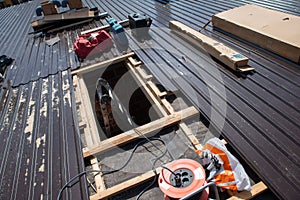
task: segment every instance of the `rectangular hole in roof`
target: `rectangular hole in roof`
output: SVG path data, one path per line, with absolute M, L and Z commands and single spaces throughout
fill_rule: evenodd
M 90 105 L 82 105 L 83 109 L 89 108 L 89 110 L 85 117 L 87 121 L 92 118 L 98 133 L 101 141 L 117 135 L 137 127 L 148 123 L 157 119 L 162 116 L 154 108 L 155 106 L 149 100 L 148 96 L 144 91 L 142 86 L 135 79 L 126 66 L 126 62 L 118 62 L 120 63 L 113 64 L 105 68 L 100 68 L 80 75 L 81 83 L 80 81 L 81 95 L 77 92 L 76 96 L 80 95 L 85 98 L 85 103 Z M 82 94 L 82 91 L 85 91 L 86 95 Z M 85 147 L 85 145 L 90 146 L 84 142 L 83 142 Z M 79 120 L 83 117 L 79 116 Z M 83 126 L 84 130 L 87 126 Z

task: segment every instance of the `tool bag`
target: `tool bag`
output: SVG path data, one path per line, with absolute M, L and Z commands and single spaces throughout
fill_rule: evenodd
M 249 178 L 240 162 L 229 152 L 223 142 L 217 138 L 213 138 L 209 140 L 204 146 L 203 151 L 199 151 L 196 153 L 200 154 L 203 162 L 203 165 L 207 166 L 206 168 L 210 173 L 208 177 L 207 176 L 207 181 L 213 181 L 219 187 L 225 189 L 236 191 L 241 191 L 245 190 L 250 191 L 251 187 Z
M 93 55 L 97 53 L 101 53 L 109 49 L 113 46 L 113 42 L 111 37 L 106 31 L 102 30 L 99 31 L 82 35 L 79 36 L 74 43 L 73 47 L 75 52 L 79 58 L 83 59 L 87 57 L 89 55 Z

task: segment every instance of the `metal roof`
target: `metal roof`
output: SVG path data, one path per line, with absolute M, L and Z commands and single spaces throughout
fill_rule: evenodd
M 272 1 L 244 0 L 239 1 L 229 0 L 184 1 L 174 0 L 169 2 L 154 0 L 133 1 L 127 0 L 110 1 L 102 0 L 98 1 L 85 1 L 84 4 L 90 7 L 97 7 L 102 11 L 106 11 L 119 20 L 125 19 L 129 13 L 136 12 L 146 13 L 154 20 L 150 34 L 152 39 L 141 43 L 130 36 L 130 45 L 154 75 L 171 90 L 179 89 L 192 101 L 207 118 L 215 117 L 212 122 L 225 118 L 222 134 L 280 199 L 297 199 L 300 182 L 299 154 L 300 150 L 299 140 L 300 94 L 299 66 L 264 50 L 226 34 L 214 31 L 210 24 L 203 33 L 212 36 L 250 58 L 250 65 L 256 68 L 255 73 L 246 75 L 237 74 L 212 59 L 200 49 L 185 41 L 167 28 L 169 20 L 178 20 L 197 30 L 209 21 L 212 15 L 237 6 L 252 3 L 300 16 L 300 2 L 296 0 L 283 1 L 279 0 Z M 10 86 L 0 90 L 0 178 L 0 199 L 19 199 L 39 197 L 50 199 L 56 198 L 58 191 L 67 180 L 84 169 L 76 115 L 76 110 L 70 70 L 79 67 L 71 48 L 73 42 L 80 31 L 104 24 L 104 20 L 47 37 L 35 38 L 31 35 L 27 35 L 31 30 L 29 22 L 34 19 L 35 9 L 40 1 L 33 1 L 0 10 L 1 54 L 5 54 L 15 59 L 12 68 L 8 69 L 7 79 L 11 80 Z M 81 184 L 74 185 L 68 194 L 70 199 L 83 199 L 87 197 L 86 182 L 82 179 Z M 60 37 L 60 43 L 48 47 L 45 41 L 56 36 Z M 113 50 L 100 58 L 102 60 L 120 53 Z
M 212 101 L 217 101 L 213 106 L 216 106 L 215 119 L 221 119 L 225 116 L 225 123 L 221 134 L 227 139 L 258 174 L 279 197 L 286 199 L 295 199 L 299 194 L 299 141 L 299 129 L 298 118 L 300 114 L 299 109 L 299 66 L 246 43 L 245 41 L 238 41 L 234 38 L 215 31 L 209 26 L 204 33 L 216 38 L 239 51 L 251 59 L 250 65 L 256 68 L 255 73 L 244 77 L 229 70 L 224 66 L 214 62 L 206 55 L 181 39 L 167 29 L 159 29 L 168 25 L 169 20 L 178 20 L 198 30 L 209 20 L 213 14 L 247 3 L 253 3 L 294 14 L 299 15 L 299 4 L 295 1 L 286 2 L 250 1 L 171 1 L 168 5 L 161 1 L 123 1 L 101 1 L 92 5 L 97 6 L 103 10 L 109 11 L 112 16 L 120 20 L 125 19 L 128 13 L 141 12 L 148 14 L 153 20 L 151 35 L 153 40 L 140 43 L 132 38 L 131 44 L 133 48 L 152 73 L 161 80 L 168 80 L 188 96 L 199 108 L 204 115 L 210 118 L 212 109 Z M 217 106 L 219 102 L 226 101 L 226 113 L 222 113 L 223 108 Z M 215 77 L 215 73 L 211 70 L 217 67 L 220 77 Z M 221 91 L 224 86 L 225 97 Z
M 7 81 L 0 90 L 0 125 L 0 158 L 1 162 L 0 169 L 0 199 L 56 199 L 59 189 L 72 177 L 85 169 L 81 151 L 81 144 L 76 119 L 73 114 L 76 110 L 73 101 L 72 82 L 69 69 L 72 62 L 66 45 L 67 41 L 62 36 L 60 45 L 49 47 L 45 45 L 44 38 L 40 39 L 28 34 L 31 29 L 30 24 L 39 1 L 33 1 L 0 10 L 1 54 L 5 54 L 15 59 L 11 68 L 7 69 Z M 66 194 L 69 199 L 79 198 L 87 200 L 87 189 L 85 179 L 81 178 L 79 183 Z

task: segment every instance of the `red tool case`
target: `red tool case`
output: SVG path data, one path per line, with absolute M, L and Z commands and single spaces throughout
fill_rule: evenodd
M 103 52 L 113 46 L 113 41 L 111 37 L 106 31 L 102 30 L 96 32 L 90 33 L 84 35 L 80 35 L 76 40 L 73 45 L 74 50 L 78 57 L 83 59 L 87 57 L 89 54 L 92 55 Z

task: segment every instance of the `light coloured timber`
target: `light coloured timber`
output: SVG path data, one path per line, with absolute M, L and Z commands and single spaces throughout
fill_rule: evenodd
M 91 105 L 86 101 L 89 100 L 86 95 L 88 95 L 87 92 L 84 81 L 76 75 L 74 76 L 73 77 L 73 81 L 76 86 L 76 95 L 75 95 L 79 102 L 83 102 L 85 103 L 79 105 L 79 110 L 81 117 L 82 120 L 79 125 L 80 127 L 85 129 L 84 132 L 85 139 L 87 144 L 87 148 L 96 144 L 100 142 L 100 138 L 98 132 L 96 131 L 97 129 L 95 120 L 91 117 L 91 114 L 86 113 L 88 112 L 90 113 L 92 108 L 87 105 Z M 101 173 L 94 173 L 95 177 L 94 178 L 96 186 L 96 189 L 97 193 L 98 193 L 106 189 L 103 178 Z M 94 170 L 100 170 L 99 164 L 98 163 L 97 158 L 93 158 L 89 161 L 91 161 L 93 171 Z M 83 154 L 86 150 L 86 149 L 85 147 L 83 152 Z
M 115 64 L 119 62 L 121 62 L 125 60 L 129 57 L 134 56 L 135 54 L 134 52 L 130 52 L 130 53 L 125 54 L 108 60 L 98 63 L 84 67 L 84 68 L 72 71 L 72 75 L 77 74 L 82 74 L 90 72 L 104 67 L 108 67 L 110 65 Z
M 196 137 L 188 127 L 185 123 L 180 123 L 179 125 L 180 129 L 184 132 L 191 143 L 196 150 L 202 150 L 203 148 L 203 147 L 200 143 Z
M 87 18 L 91 18 L 95 16 L 95 12 L 93 11 L 91 11 L 87 8 L 82 8 L 82 9 L 71 11 L 73 12 L 67 12 L 59 14 L 46 15 L 42 20 L 44 20 L 45 22 L 49 21 L 48 22 L 65 20 L 76 19 Z
M 109 188 L 102 192 L 97 194 L 90 197 L 90 200 L 98 200 L 108 198 L 119 193 L 127 190 L 135 186 L 143 183 L 155 177 L 156 174 L 151 170 L 151 171 L 145 173 L 141 175 L 124 182 L 110 188 Z M 157 168 L 156 171 L 158 175 L 161 171 L 161 168 Z
M 95 180 L 96 188 L 97 193 L 98 193 L 102 192 L 106 190 L 106 188 L 103 177 L 102 178 L 102 173 L 98 173 L 94 172 L 93 174 L 95 175 L 94 180 Z M 101 170 L 98 162 L 97 158 L 93 158 L 91 159 L 92 169 L 95 170 L 99 170 L 99 171 Z
M 165 127 L 178 123 L 195 115 L 199 113 L 198 112 L 194 107 L 190 107 L 178 112 L 176 112 L 172 115 L 167 116 L 154 121 L 136 128 L 138 131 L 146 136 L 148 136 L 160 130 Z M 98 154 L 116 147 L 116 146 L 123 145 L 127 143 L 137 139 L 141 136 L 135 132 L 137 131 L 132 130 L 128 131 L 108 139 L 101 142 L 95 146 L 90 148 L 84 153 L 84 157 L 87 157 Z
M 166 117 L 167 113 L 160 105 L 160 103 L 155 96 L 155 95 L 152 94 L 150 90 L 146 85 L 142 79 L 137 72 L 138 71 L 140 71 L 140 67 L 133 67 L 130 63 L 126 62 L 127 68 L 128 66 L 129 71 L 134 78 L 135 80 L 141 88 L 147 95 L 145 96 L 147 97 L 149 101 L 155 105 L 154 108 L 155 109 L 157 113 L 161 113 L 164 117 L 165 115 Z
M 234 196 L 231 197 L 227 200 L 246 200 L 251 199 L 257 196 L 267 190 L 269 188 L 262 182 L 260 182 L 256 184 L 252 186 L 252 187 L 251 191 L 244 191 L 240 192 Z
M 79 128 L 89 129 L 87 130 L 89 131 L 84 131 L 84 135 L 87 145 L 91 145 L 93 144 L 93 140 L 91 135 L 90 132 L 90 126 L 87 125 L 87 121 L 88 122 L 86 114 L 85 109 L 83 109 L 83 103 L 82 105 L 83 100 L 83 96 L 81 94 L 81 88 L 79 85 L 79 83 L 78 76 L 73 76 L 73 84 L 77 87 L 73 87 L 75 88 L 75 94 L 76 102 L 80 102 L 81 103 L 77 105 L 79 113 L 80 113 L 81 120 L 79 123 Z
M 90 138 L 87 141 L 87 147 L 92 146 L 100 141 L 100 139 L 97 129 L 98 131 L 97 126 L 93 112 L 92 106 L 91 106 L 87 88 L 86 87 L 85 83 L 82 77 L 77 77 L 78 83 L 78 90 L 79 94 L 77 94 L 77 96 L 79 95 L 81 99 L 82 105 L 81 103 L 80 110 L 83 123 L 84 121 L 87 125 L 87 130 L 84 131 L 86 138 Z
M 244 67 L 248 65 L 247 64 L 249 59 L 240 53 L 221 43 L 195 30 L 187 26 L 180 22 L 176 21 L 170 21 L 169 24 L 169 28 L 171 29 L 187 36 L 194 40 L 200 45 L 210 54 L 217 59 L 226 65 L 234 70 L 239 70 L 239 67 L 243 67 L 243 70 L 251 70 L 255 69 L 250 67 L 246 68 Z
M 140 61 L 136 61 L 133 57 L 129 57 L 128 59 L 131 64 L 135 67 L 140 65 L 143 63 Z
M 181 122 L 179 125 L 180 129 L 184 132 L 188 139 L 196 150 L 202 150 L 203 148 L 203 147 L 193 133 L 184 122 Z M 162 99 L 163 106 L 167 109 L 170 114 L 173 114 L 175 112 L 173 107 L 172 106 L 166 99 Z

